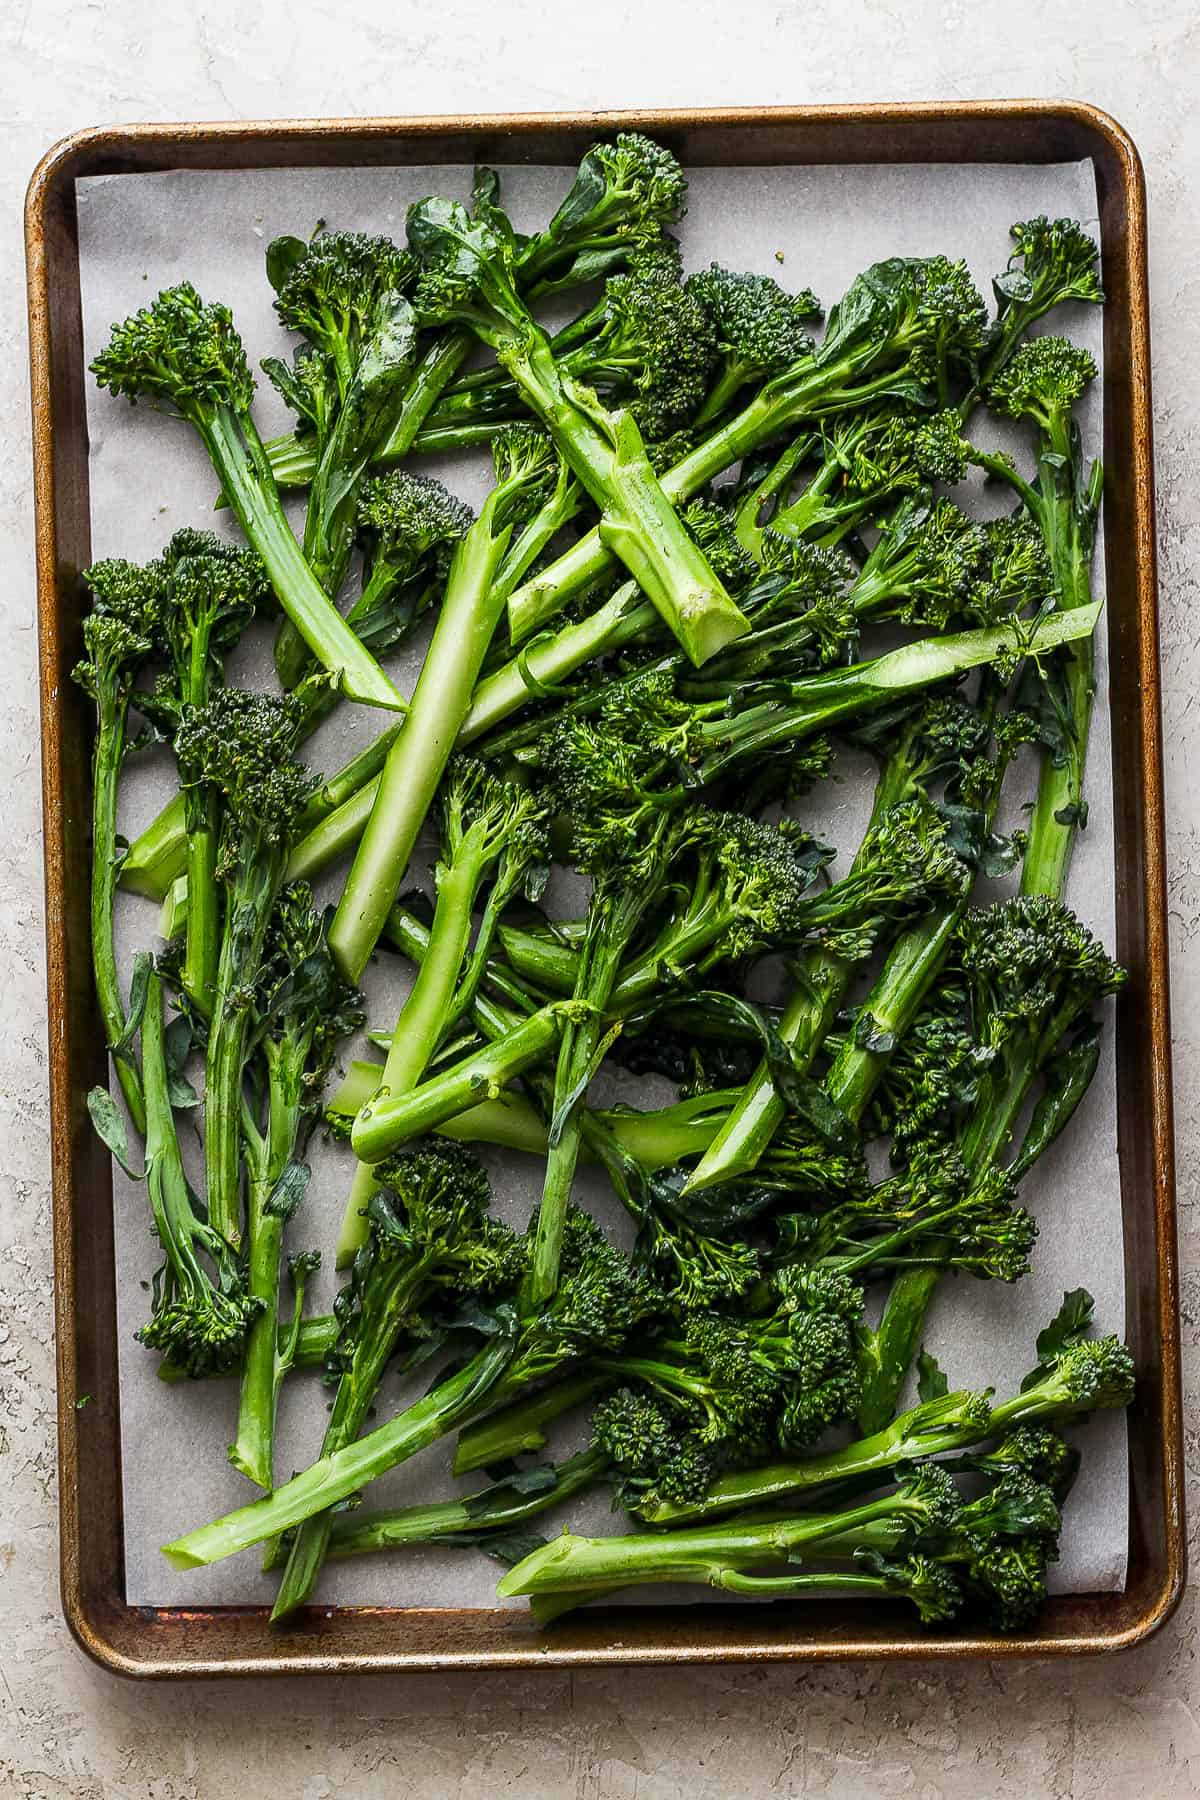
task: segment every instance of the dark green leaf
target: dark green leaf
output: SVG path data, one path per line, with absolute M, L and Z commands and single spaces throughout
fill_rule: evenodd
M 1033 296 L 1033 283 L 1031 277 L 1021 269 L 1012 268 L 993 277 L 993 290 L 998 302 L 1019 303 L 1028 302 Z
M 146 1005 L 149 979 L 154 967 L 153 957 L 147 952 L 138 952 L 133 962 L 128 1010 L 125 1026 L 119 1038 L 111 1047 L 112 1054 L 118 1058 L 129 1049 L 139 1032 Z
M 264 1205 L 264 1212 L 268 1215 L 286 1220 L 292 1217 L 303 1199 L 311 1177 L 311 1169 L 307 1164 L 294 1161 L 289 1163 L 276 1183 Z
M 1093 1318 L 1095 1303 L 1090 1293 L 1083 1287 L 1064 1292 L 1062 1305 L 1052 1320 L 1039 1334 L 1036 1341 L 1037 1365 L 1022 1381 L 1021 1388 L 1023 1392 L 1037 1383 L 1063 1353 L 1086 1336 Z
M 291 273 L 307 254 L 309 247 L 303 240 L 291 235 L 282 235 L 271 241 L 266 250 L 266 270 L 267 278 L 273 290 L 278 293 Z
M 144 1177 L 130 1165 L 125 1117 L 107 1089 L 98 1086 L 90 1090 L 87 1099 L 88 1114 L 98 1135 L 127 1175 L 137 1181 Z
M 1055 1140 L 1067 1125 L 1091 1083 L 1099 1062 L 1100 1036 L 1098 1029 L 1090 1023 L 1069 1046 L 1057 1050 L 1045 1073 L 1043 1091 L 1035 1106 L 1018 1154 L 1011 1167 L 1011 1175 L 1018 1181 Z
M 948 1379 L 934 1356 L 922 1347 L 917 1359 L 918 1381 L 917 1385 L 918 1399 L 923 1404 L 946 1395 L 949 1391 Z
M 544 1537 L 531 1533 L 496 1531 L 458 1532 L 425 1540 L 431 1543 L 462 1548 L 476 1548 L 508 1567 L 513 1566 L 535 1551 L 544 1547 L 547 1541 Z

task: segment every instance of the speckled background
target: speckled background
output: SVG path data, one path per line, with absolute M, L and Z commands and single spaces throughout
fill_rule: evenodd
M 1168 1800 L 1200 1791 L 1194 1601 L 1145 1649 L 1109 1663 L 949 1670 L 586 1672 L 145 1688 L 121 1684 L 92 1667 L 73 1646 L 58 1613 L 35 646 L 20 200 L 32 164 L 54 139 L 84 124 L 132 119 L 1031 95 L 1084 97 L 1114 112 L 1141 146 L 1150 192 L 1186 1378 L 1191 1382 L 1200 1342 L 1200 1286 L 1190 1270 L 1200 1233 L 1200 1137 L 1192 1103 L 1200 1046 L 1190 1021 L 1200 990 L 1200 807 L 1190 766 L 1200 750 L 1200 629 L 1190 616 L 1200 597 L 1193 561 L 1200 544 L 1200 377 L 1197 363 L 1200 14 L 1187 0 L 1017 0 L 988 11 L 960 0 L 810 0 L 805 4 L 607 0 L 556 11 L 530 0 L 462 0 L 234 5 L 228 0 L 0 0 L 0 431 L 0 548 L 3 552 L 0 765 L 5 821 L 0 854 L 0 1788 L 4 1800 L 228 1800 L 280 1794 L 311 1800 L 383 1795 L 445 1800 L 573 1796 L 580 1800 L 711 1800 L 762 1795 L 984 1800 L 1007 1795 L 1065 1800 Z M 1188 1427 L 1189 1469 L 1200 1461 L 1195 1426 Z

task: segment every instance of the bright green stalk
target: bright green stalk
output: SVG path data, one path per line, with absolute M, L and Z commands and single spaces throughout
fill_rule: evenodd
M 602 1452 L 588 1449 L 546 1472 L 554 1478 L 533 1492 L 523 1493 L 502 1481 L 468 1497 L 375 1512 L 351 1511 L 334 1514 L 326 1554 L 334 1559 L 397 1549 L 413 1544 L 461 1540 L 473 1543 L 489 1532 L 498 1532 L 542 1513 L 595 1484 L 604 1474 L 608 1461 Z M 279 1555 L 264 1565 L 276 1566 Z
M 206 1054 L 205 1113 L 206 1201 L 210 1225 L 236 1250 L 242 1243 L 241 1199 L 242 1091 L 247 1039 L 251 1018 L 245 997 L 260 968 L 271 914 L 283 880 L 287 844 L 281 840 L 267 841 L 251 822 L 241 833 L 226 891 L 225 920 Z
M 162 993 L 159 976 L 149 975 L 142 1021 L 142 1045 L 146 1103 L 145 1180 L 155 1231 L 164 1255 L 164 1267 L 154 1283 L 152 1318 L 136 1334 L 140 1342 L 158 1350 L 192 1379 L 228 1371 L 239 1363 L 258 1305 L 245 1291 L 241 1273 L 225 1239 L 196 1208 L 182 1160 L 171 1101 L 166 1058 Z
M 279 1042 L 268 1039 L 264 1047 L 268 1060 L 268 1118 L 265 1138 L 246 1120 L 248 1179 L 247 1220 L 247 1279 L 249 1295 L 262 1307 L 247 1338 L 240 1393 L 237 1433 L 229 1452 L 231 1464 L 267 1492 L 273 1488 L 276 1411 L 281 1380 L 295 1347 L 280 1343 L 279 1296 L 285 1216 L 269 1204 L 277 1184 L 294 1155 L 301 1120 L 305 1047 L 286 1037 Z
M 786 1461 L 732 1472 L 717 1478 L 702 1501 L 684 1505 L 658 1501 L 642 1509 L 651 1524 L 673 1526 L 697 1519 L 783 1502 L 842 1481 L 877 1476 L 883 1483 L 899 1463 L 972 1447 L 1000 1430 L 982 1396 L 959 1392 L 909 1410 L 885 1428 L 839 1449 L 795 1461 Z
M 753 1170 L 784 1120 L 786 1109 L 764 1060 L 738 1095 L 724 1122 L 686 1182 L 683 1192 L 697 1192 Z M 797 1073 L 806 1073 L 833 1023 L 853 974 L 853 965 L 825 952 L 812 952 L 804 960 L 804 978 L 791 995 L 777 1026 L 782 1041 L 790 1048 Z
M 485 1097 L 499 1093 L 508 1082 L 545 1059 L 556 1046 L 565 1025 L 578 1014 L 574 1001 L 557 1001 L 544 1006 L 500 1040 L 473 1052 L 448 1070 L 430 1078 L 405 1095 L 378 1095 L 359 1113 L 351 1134 L 352 1149 L 362 1161 L 374 1164 L 405 1143 L 434 1130 Z
M 867 380 L 857 387 L 847 385 L 856 373 L 857 359 L 852 356 L 819 368 L 809 359 L 795 370 L 764 384 L 759 394 L 741 411 L 660 478 L 662 491 L 673 504 L 692 498 L 728 468 L 804 419 L 858 407 L 887 388 L 889 377 Z M 554 563 L 514 592 L 508 607 L 511 641 L 519 643 L 560 611 L 574 597 L 590 589 L 612 572 L 615 559 L 597 526 Z
M 512 529 L 498 524 L 499 487 L 488 496 L 477 522 L 456 547 L 441 612 L 412 698 L 405 729 L 391 748 L 379 779 L 378 793 L 330 931 L 329 945 L 343 974 L 357 982 L 378 939 L 459 732 L 504 601 L 493 594 L 493 587 Z
M 227 497 L 247 539 L 260 556 L 281 606 L 318 662 L 339 677 L 343 692 L 353 700 L 394 710 L 403 710 L 403 698 L 337 611 L 309 567 L 282 510 L 266 453 L 248 413 L 235 416 L 230 408 L 216 408 L 208 421 L 197 425 Z
M 498 357 L 514 374 L 526 399 L 551 434 L 561 455 L 601 512 L 600 541 L 620 560 L 679 640 L 691 661 L 699 666 L 750 627 L 715 576 L 703 554 L 682 525 L 649 462 L 636 422 L 627 410 L 608 414 L 589 392 L 564 377 L 543 334 L 532 330 L 496 345 Z
M 508 1339 L 494 1339 L 431 1392 L 376 1430 L 315 1462 L 309 1468 L 268 1495 L 163 1546 L 163 1553 L 175 1569 L 207 1566 L 271 1538 L 342 1502 L 370 1482 L 451 1432 L 482 1404 L 508 1362 L 513 1349 Z
M 543 1157 L 547 1149 L 546 1127 L 539 1114 L 517 1093 L 505 1092 L 493 1100 L 483 1101 L 439 1127 L 439 1135 L 467 1143 L 482 1143 Z M 384 1065 L 365 1061 L 354 1061 L 350 1066 L 343 1082 L 327 1104 L 326 1111 L 336 1117 L 352 1119 L 380 1088 Z
M 1038 791 L 1029 820 L 1029 839 L 1022 867 L 1021 892 L 1059 898 L 1064 894 L 1076 838 L 1085 819 L 1084 774 L 1095 694 L 1095 639 L 1091 636 L 1075 644 L 1065 659 L 1065 744 L 1059 760 L 1048 749 L 1042 752 Z M 1090 605 L 1092 544 L 1102 485 L 1101 464 L 1094 464 L 1086 493 L 1080 498 L 1070 484 L 1071 459 L 1064 470 L 1056 458 L 1070 454 L 1073 439 L 1068 426 L 1048 435 L 1039 459 L 1039 488 L 1042 502 L 1039 515 L 1064 608 Z
M 160 901 L 165 899 L 174 882 L 187 873 L 185 796 L 180 791 L 169 801 L 129 848 L 121 864 L 116 879 L 122 889 Z
M 546 1426 L 582 1405 L 610 1382 L 611 1378 L 595 1371 L 566 1377 L 465 1427 L 457 1441 L 453 1472 L 457 1476 L 492 1467 L 500 1467 L 518 1455 L 539 1451 L 546 1446 Z
M 785 1118 L 786 1109 L 764 1060 L 743 1088 L 682 1191 L 698 1192 L 754 1170 Z M 822 949 L 806 954 L 800 979 L 777 1025 L 782 1040 L 791 1050 L 798 1073 L 808 1073 L 854 978 L 855 965 Z M 909 758 L 903 747 L 881 768 L 864 843 L 851 866 L 851 874 L 860 867 L 867 849 L 871 827 L 904 796 L 909 776 Z
M 910 1528 L 911 1505 L 893 1494 L 839 1512 L 776 1516 L 753 1522 L 738 1522 L 600 1538 L 586 1538 L 564 1533 L 529 1555 L 501 1578 L 496 1591 L 502 1597 L 567 1590 L 577 1592 L 610 1590 L 643 1582 L 702 1582 L 718 1587 L 728 1586 L 725 1576 L 749 1566 L 797 1560 L 805 1554 L 820 1555 L 822 1545 L 832 1538 L 853 1538 L 858 1544 L 884 1552 L 893 1551 Z
M 366 776 L 362 785 L 312 826 L 292 849 L 287 871 L 289 880 L 312 880 L 356 847 L 363 838 L 380 792 L 381 773 Z
M 546 690 L 551 690 L 591 659 L 614 651 L 656 629 L 659 616 L 651 604 L 642 597 L 636 583 L 626 581 L 598 611 L 530 644 L 525 650 L 478 684 L 459 739 L 465 745 L 483 736 Z
M 604 919 L 597 930 L 586 933 L 573 994 L 576 1012 L 566 1023 L 560 1038 L 553 1092 L 553 1113 L 531 1273 L 531 1290 L 535 1303 L 547 1300 L 557 1287 L 562 1237 L 582 1141 L 583 1114 L 588 1086 L 604 1047 L 605 1015 L 629 940 L 642 914 L 642 905 L 630 906 L 619 896 L 616 905 L 605 905 L 601 895 Z
M 376 1091 L 380 1097 L 398 1097 L 412 1091 L 421 1079 L 443 1033 L 470 945 L 473 905 L 490 859 L 477 828 L 467 830 L 459 855 L 439 871 L 437 903 L 427 949 L 410 992 L 403 1005 Z M 365 1209 L 376 1184 L 370 1167 L 360 1161 L 356 1166 L 338 1240 L 337 1265 L 344 1268 L 366 1238 L 369 1229 Z

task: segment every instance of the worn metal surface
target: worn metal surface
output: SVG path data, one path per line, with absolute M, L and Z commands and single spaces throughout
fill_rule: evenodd
M 5 959 L 0 1178 L 0 1360 L 6 1393 L 0 1429 L 1 1793 L 96 1795 L 355 1794 L 723 1795 L 728 1793 L 1174 1795 L 1197 1791 L 1193 1600 L 1146 1649 L 1119 1660 L 1067 1668 L 650 1671 L 294 1683 L 229 1693 L 121 1688 L 86 1663 L 67 1640 L 55 1600 L 44 1021 L 25 402 L 17 212 L 24 175 L 41 148 L 82 119 L 298 111 L 592 103 L 618 95 L 628 102 L 1086 92 L 1132 127 L 1148 163 L 1153 230 L 1169 855 L 1180 1101 L 1180 1193 L 1185 1272 L 1193 1257 L 1197 1141 L 1190 1097 L 1200 1065 L 1191 1019 L 1196 988 L 1195 630 L 1198 455 L 1194 309 L 1200 266 L 1195 230 L 1197 29 L 1193 10 L 1173 0 L 1104 1 L 1089 10 L 1017 0 L 1001 12 L 917 4 L 903 13 L 863 0 L 791 14 L 755 1 L 737 10 L 611 7 L 572 29 L 522 0 L 495 12 L 455 0 L 430 14 L 369 5 L 347 12 L 164 3 L 101 14 L 56 0 L 43 8 L 0 8 L 6 150 L 3 279 L 5 457 L 0 493 L 8 574 L 0 736 L 6 823 L 0 930 Z M 1184 1273 L 1184 1371 L 1193 1366 L 1200 1319 L 1193 1275 Z

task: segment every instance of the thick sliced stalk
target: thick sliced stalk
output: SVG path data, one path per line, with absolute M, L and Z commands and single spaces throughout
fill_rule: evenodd
M 550 344 L 534 327 L 496 345 L 498 358 L 513 374 L 526 400 L 548 430 L 564 460 L 600 511 L 599 541 L 619 559 L 666 622 L 693 663 L 699 665 L 751 628 L 681 522 L 650 463 L 636 422 L 628 411 L 605 412 L 589 389 L 578 387 L 556 364 Z
M 379 779 L 377 795 L 330 930 L 329 946 L 344 977 L 357 983 L 382 930 L 463 721 L 503 603 L 491 591 L 511 534 L 508 527 L 495 528 L 495 489 L 474 526 L 457 546 L 441 610 L 411 702 L 405 728 L 392 746 Z
M 419 1082 L 442 1034 L 470 945 L 473 906 L 486 864 L 468 835 L 461 854 L 446 868 L 439 870 L 437 903 L 427 948 L 410 993 L 403 1004 L 376 1090 L 378 1096 L 398 1097 L 411 1091 Z M 355 1168 L 337 1245 L 337 1266 L 344 1267 L 368 1237 L 367 1204 L 377 1184 L 369 1166 L 361 1161 Z
M 139 1134 L 146 1130 L 146 1113 L 140 1076 L 133 1050 L 123 1044 L 127 1020 L 115 954 L 113 911 L 120 864 L 117 837 L 117 801 L 120 769 L 124 751 L 128 701 L 121 701 L 116 712 L 106 718 L 102 708 L 93 755 L 92 840 L 90 923 L 94 977 L 107 1043 L 130 1116 Z
M 482 1405 L 512 1355 L 509 1340 L 496 1339 L 427 1395 L 387 1423 L 335 1453 L 322 1458 L 268 1496 L 236 1510 L 163 1546 L 163 1553 L 174 1568 L 182 1569 L 208 1566 L 288 1530 L 340 1502 L 451 1431 Z
M 697 495 L 713 479 L 770 440 L 806 418 L 859 405 L 887 386 L 887 377 L 852 388 L 847 385 L 855 371 L 855 359 L 850 358 L 821 368 L 807 362 L 789 377 L 769 384 L 741 411 L 661 477 L 661 487 L 668 500 L 676 504 Z M 509 601 L 508 615 L 511 640 L 518 644 L 565 607 L 572 598 L 589 590 L 613 571 L 615 554 L 597 526 L 552 565 L 516 590 Z
M 262 558 L 269 579 L 283 609 L 318 662 L 338 677 L 345 695 L 363 703 L 401 711 L 404 703 L 397 690 L 339 613 L 312 572 L 283 513 L 266 454 L 248 415 L 236 418 L 228 409 L 218 409 L 201 432 L 225 493 L 249 542 Z
M 186 874 L 187 849 L 187 829 L 184 797 L 181 791 L 172 798 L 130 847 L 121 864 L 118 879 L 121 888 L 160 901 L 164 900 L 176 880 Z
M 405 1143 L 436 1129 L 485 1097 L 496 1097 L 508 1082 L 546 1059 L 555 1050 L 564 1025 L 578 1014 L 572 1001 L 558 1001 L 543 1007 L 501 1039 L 474 1052 L 448 1070 L 425 1081 L 406 1095 L 377 1095 L 358 1115 L 351 1133 L 352 1148 L 361 1161 L 375 1164 Z

